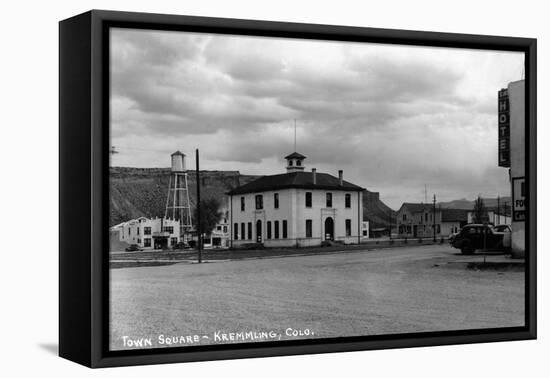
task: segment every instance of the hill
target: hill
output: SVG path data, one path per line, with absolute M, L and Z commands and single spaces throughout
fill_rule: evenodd
M 395 224 L 395 220 L 396 212 L 383 203 L 380 199 L 379 192 L 374 192 L 366 191 L 363 195 L 363 219 L 369 221 L 369 225 L 371 229 L 376 228 L 388 227 L 391 219 L 393 224 Z
M 460 199 L 447 202 L 442 202 L 438 203 L 442 208 L 457 209 L 469 210 L 473 209 L 475 200 Z M 500 197 L 500 204 L 498 198 L 482 198 L 486 208 L 492 209 L 496 209 L 499 204 L 501 208 L 505 207 L 510 208 L 511 204 L 511 197 Z
M 109 226 L 142 216 L 149 217 L 160 217 L 164 216 L 170 173 L 170 168 L 142 168 L 110 167 L 110 207 Z M 201 199 L 216 198 L 225 205 L 225 197 L 224 193 L 238 186 L 243 185 L 260 177 L 252 175 L 244 175 L 237 171 L 200 171 L 200 177 Z M 382 227 L 387 226 L 389 219 L 389 213 L 396 214 L 379 199 L 379 193 L 366 191 L 363 198 L 364 220 L 370 221 L 370 227 Z M 192 206 L 196 205 L 196 176 L 193 172 L 188 177 L 190 200 Z
M 166 198 L 169 184 L 170 168 L 140 168 L 110 167 L 110 217 L 109 222 L 110 226 L 142 216 L 149 217 L 164 217 L 166 202 Z M 223 205 L 225 203 L 224 194 L 228 190 L 256 179 L 259 176 L 243 175 L 236 171 L 200 171 L 201 199 L 218 198 Z M 193 172 L 187 176 L 191 206 L 196 206 L 196 176 Z

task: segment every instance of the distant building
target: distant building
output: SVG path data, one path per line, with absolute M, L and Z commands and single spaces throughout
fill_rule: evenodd
M 223 248 L 228 248 L 230 245 L 230 237 L 228 217 L 229 217 L 229 211 L 225 210 L 224 209 L 222 218 L 220 220 L 216 225 L 209 236 L 204 240 L 204 247 Z
M 171 247 L 180 242 L 180 225 L 179 221 L 168 218 L 151 218 L 142 217 L 121 223 L 110 228 L 110 251 L 120 251 L 133 244 L 137 245 L 143 249 L 161 249 Z
M 436 231 L 435 229 L 436 235 L 441 235 L 441 209 L 436 208 L 434 214 L 434 208 L 432 204 L 414 203 L 403 203 L 397 213 L 396 219 L 397 227 L 398 237 L 433 237 L 433 227 L 435 222 Z
M 413 203 L 404 203 L 399 210 L 397 214 L 397 223 L 398 237 L 413 237 L 411 238 L 433 237 L 434 215 L 435 219 L 436 236 L 448 236 L 453 233 L 457 233 L 461 228 L 467 224 L 475 223 L 473 210 L 463 209 L 453 209 L 436 207 L 435 214 L 433 204 Z M 502 224 L 511 225 L 511 220 L 510 214 L 505 214 L 503 210 L 498 211 L 490 207 L 480 223 L 498 225 Z
M 376 238 L 389 237 L 390 235 L 390 229 L 387 227 L 380 227 L 376 228 L 372 228 L 370 231 L 369 237 L 372 238 Z
M 447 209 L 443 208 L 445 209 L 441 209 L 441 234 L 444 236 L 448 236 L 454 233 L 459 232 L 462 227 L 469 223 L 468 217 L 472 212 L 467 210 L 459 209 Z
M 512 223 L 511 213 L 506 213 L 502 210 L 498 211 L 495 209 L 489 209 L 485 218 L 483 223 L 495 225 L 503 225 L 501 224 L 509 225 L 513 224 Z M 473 211 L 467 211 L 467 223 L 474 223 L 474 215 Z
M 307 157 L 295 152 L 285 157 L 287 161 L 286 173 L 266 176 L 236 188 L 227 193 L 229 197 L 229 206 L 230 242 L 233 247 L 250 243 L 260 243 L 268 247 L 291 246 L 312 246 L 319 245 L 324 241 L 340 241 L 344 243 L 359 243 L 363 237 L 363 220 L 362 197 L 364 188 L 343 180 L 343 170 L 339 171 L 338 177 L 325 173 L 318 173 L 315 168 L 310 172 L 305 172 L 304 161 Z
M 435 235 L 445 237 L 457 232 L 465 225 L 472 222 L 468 220 L 472 212 L 468 210 L 458 209 L 451 209 L 436 207 L 434 212 L 434 204 L 412 203 L 404 203 L 397 213 L 397 222 L 398 238 L 410 237 L 415 238 L 430 237 L 434 237 L 434 224 L 435 226 Z
M 370 236 L 369 221 L 362 221 L 362 230 L 361 235 L 362 239 L 368 239 Z

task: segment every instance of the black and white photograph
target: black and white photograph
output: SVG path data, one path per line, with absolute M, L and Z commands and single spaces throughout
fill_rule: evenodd
M 108 344 L 111 351 L 303 340 L 524 327 L 526 323 L 526 221 L 529 199 L 526 193 L 525 100 L 525 57 L 523 52 L 158 30 L 115 27 L 109 30 L 109 253 Z

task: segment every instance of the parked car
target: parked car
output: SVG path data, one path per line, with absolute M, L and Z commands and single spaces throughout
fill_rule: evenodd
M 136 244 L 132 244 L 124 249 L 126 250 L 124 251 L 131 252 L 138 251 L 142 251 L 142 249 Z
M 173 248 L 171 249 L 176 250 L 182 250 L 191 248 L 190 245 L 182 241 L 181 241 L 171 247 Z
M 510 232 L 503 232 L 497 231 L 492 225 L 476 224 L 470 224 L 463 227 L 459 233 L 455 235 L 451 245 L 455 248 L 460 249 L 462 254 L 472 254 L 477 250 L 481 249 L 488 250 L 500 250 L 505 251 L 510 248 Z
M 513 231 L 509 225 L 502 224 L 504 225 L 500 225 L 494 226 L 494 230 L 497 232 L 509 233 Z
M 448 238 L 448 243 L 452 245 L 454 240 L 459 233 L 460 232 L 455 232 L 457 233 L 451 233 Z

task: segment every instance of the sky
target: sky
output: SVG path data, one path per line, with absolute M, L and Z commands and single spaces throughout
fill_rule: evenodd
M 244 174 L 268 175 L 286 172 L 284 156 L 294 151 L 296 124 L 296 150 L 307 157 L 304 167 L 336 175 L 343 168 L 345 180 L 380 193 L 380 199 L 396 210 L 404 202 L 421 202 L 435 194 L 439 202 L 465 198 L 507 196 L 510 192 L 507 169 L 497 166 L 497 91 L 522 77 L 525 59 L 522 53 L 494 51 L 225 35 L 126 29 L 111 29 L 111 81 L 110 116 L 111 144 L 118 153 L 111 156 L 111 166 L 144 167 L 169 167 L 171 153 L 179 149 L 186 154 L 188 167 L 194 167 L 195 148 L 200 150 L 201 170 L 237 170 Z

